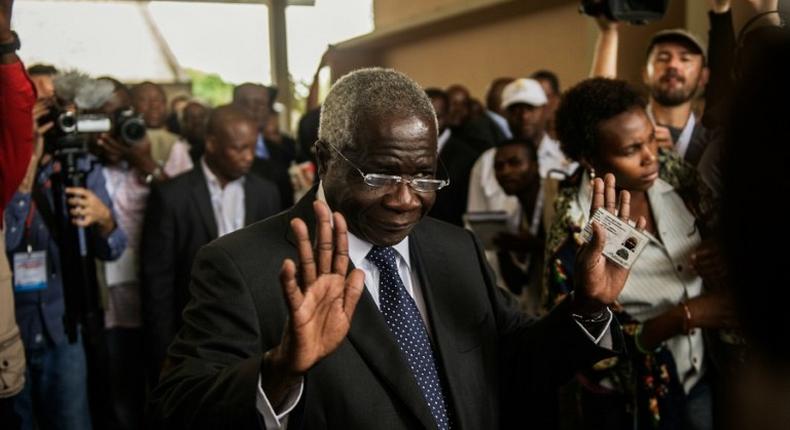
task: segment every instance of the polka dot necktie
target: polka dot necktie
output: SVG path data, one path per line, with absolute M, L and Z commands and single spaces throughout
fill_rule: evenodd
M 434 356 L 430 340 L 419 311 L 413 299 L 408 293 L 397 271 L 397 251 L 391 247 L 382 247 L 374 246 L 366 257 L 370 261 L 379 269 L 380 309 L 401 350 L 404 355 L 439 429 L 450 429 L 451 427 L 446 399 L 440 382 L 438 366 Z

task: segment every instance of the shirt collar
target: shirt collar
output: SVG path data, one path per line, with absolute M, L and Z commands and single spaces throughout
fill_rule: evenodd
M 349 256 L 353 263 L 357 267 L 362 267 L 367 255 L 374 245 L 358 237 L 349 231 L 348 234 L 349 252 Z M 397 252 L 410 271 L 411 269 L 409 247 L 409 238 L 408 236 L 400 242 L 392 246 Z M 320 180 L 316 197 L 320 201 L 327 203 L 322 181 Z
M 213 186 L 220 190 L 222 190 L 221 184 L 215 174 L 210 169 L 205 161 L 205 155 L 200 160 L 201 167 L 208 183 L 211 186 Z M 231 185 L 244 183 L 245 177 L 243 176 L 235 180 L 231 181 L 226 184 L 226 187 Z
M 448 141 L 451 136 L 451 131 L 449 127 L 447 127 L 438 137 L 438 146 L 437 153 L 440 153 Z

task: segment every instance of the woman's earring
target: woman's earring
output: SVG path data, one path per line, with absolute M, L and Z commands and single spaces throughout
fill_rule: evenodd
M 590 181 L 594 180 L 596 176 L 594 168 L 590 167 L 588 171 L 589 171 Z

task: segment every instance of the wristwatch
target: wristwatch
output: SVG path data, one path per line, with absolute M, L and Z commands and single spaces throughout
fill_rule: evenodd
M 14 41 L 9 43 L 0 44 L 0 55 L 10 54 L 20 49 L 21 45 L 20 40 L 16 32 L 12 31 L 10 32 L 14 37 Z
M 158 166 L 150 173 L 148 174 L 144 177 L 144 182 L 149 185 L 156 179 L 162 176 L 163 172 L 162 168 Z

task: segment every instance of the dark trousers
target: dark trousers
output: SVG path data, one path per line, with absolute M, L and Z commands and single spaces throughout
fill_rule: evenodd
M 0 423 L 2 423 L 3 429 L 13 430 L 17 430 L 21 428 L 21 421 L 20 417 L 16 412 L 14 406 L 14 396 L 7 398 L 0 398 Z
M 25 386 L 21 392 L 13 398 L 15 409 L 22 420 L 22 428 L 26 430 L 38 429 L 73 430 L 91 430 L 91 420 L 88 402 L 87 377 L 87 367 L 81 339 L 76 342 L 50 346 L 46 341 L 26 348 L 27 365 Z
M 142 328 L 113 328 L 105 330 L 105 340 L 107 348 L 109 365 L 110 392 L 112 412 L 109 416 L 111 428 L 122 430 L 135 430 L 144 428 L 145 390 L 146 381 L 143 363 L 143 345 Z

